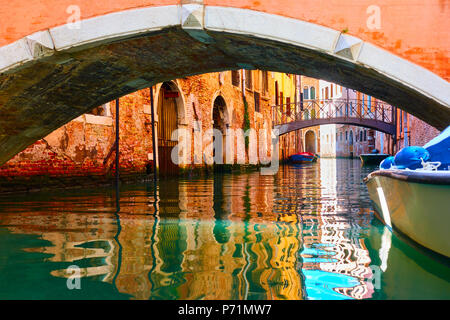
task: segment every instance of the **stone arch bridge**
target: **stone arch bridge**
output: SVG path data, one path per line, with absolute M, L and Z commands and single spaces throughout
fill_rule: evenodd
M 450 19 L 450 3 L 446 0 L 338 0 L 321 1 L 311 0 L 113 0 L 28 0 L 11 0 L 2 2 L 0 33 L 0 165 L 26 147 L 64 124 L 99 105 L 134 91 L 165 81 L 196 74 L 234 69 L 262 69 L 304 75 L 330 81 L 368 94 L 405 110 L 439 129 L 445 128 L 450 122 Z

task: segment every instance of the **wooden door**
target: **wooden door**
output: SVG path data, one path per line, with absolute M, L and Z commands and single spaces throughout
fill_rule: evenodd
M 179 142 L 171 140 L 172 132 L 177 129 L 177 109 L 176 98 L 170 96 L 166 93 L 170 90 L 162 86 L 158 106 L 158 136 L 159 170 L 160 175 L 174 175 L 178 173 L 178 165 L 172 162 L 171 155 L 172 150 Z

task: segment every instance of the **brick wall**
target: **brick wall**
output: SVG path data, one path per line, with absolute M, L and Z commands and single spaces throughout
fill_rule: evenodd
M 26 191 L 48 187 L 70 187 L 88 184 L 98 184 L 109 183 L 115 172 L 115 100 L 105 105 L 106 115 L 101 116 L 90 114 L 85 114 L 56 130 L 46 137 L 38 141 L 17 155 L 0 168 L 0 192 L 19 191 Z M 176 80 L 172 82 L 179 90 L 184 109 L 178 123 L 193 131 L 195 121 L 201 121 L 203 132 L 213 127 L 212 112 L 214 101 L 220 94 L 225 101 L 230 129 L 244 128 L 244 105 L 242 95 L 242 87 L 232 85 L 231 72 L 223 72 L 200 75 Z M 149 88 L 120 98 L 120 159 L 121 178 L 146 177 L 147 167 L 153 163 L 150 96 Z M 245 90 L 250 124 L 250 128 L 271 130 L 271 97 L 269 92 L 262 92 L 261 71 L 252 70 L 253 86 Z M 260 93 L 260 112 L 255 112 L 254 91 Z M 244 150 L 239 150 L 236 138 L 234 150 L 243 153 L 246 163 L 250 162 L 247 154 Z M 157 105 L 158 94 L 161 83 L 155 87 L 155 110 Z M 271 142 L 269 134 L 267 144 Z M 233 161 L 237 161 L 237 153 Z

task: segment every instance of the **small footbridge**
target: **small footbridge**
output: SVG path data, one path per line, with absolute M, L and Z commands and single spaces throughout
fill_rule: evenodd
M 277 105 L 272 106 L 273 125 L 275 129 L 279 129 L 279 136 L 297 130 L 319 125 L 334 124 L 341 124 L 354 125 L 374 129 L 389 134 L 394 135 L 396 131 L 396 108 L 384 102 L 376 100 L 371 102 L 355 99 L 313 99 L 300 102 Z

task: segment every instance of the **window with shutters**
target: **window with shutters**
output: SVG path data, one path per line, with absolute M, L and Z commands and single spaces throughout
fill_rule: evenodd
M 282 112 L 284 112 L 285 108 L 284 110 L 284 103 L 283 92 L 280 92 L 280 99 L 279 104 Z
M 308 98 L 309 100 L 309 90 L 307 86 L 306 85 L 303 89 L 303 99 L 307 100 Z
M 234 70 L 236 71 L 231 71 L 232 85 L 238 87 L 240 87 L 240 75 L 239 70 Z
M 262 71 L 262 94 L 265 95 L 268 93 L 268 72 L 266 71 Z
M 253 89 L 252 82 L 252 70 L 245 70 L 245 85 L 246 89 L 251 90 Z
M 290 97 L 286 97 L 286 112 L 289 117 L 291 114 L 291 110 Z
M 310 90 L 310 99 L 315 99 L 315 87 L 311 87 Z
M 260 112 L 260 94 L 258 92 L 254 92 L 254 98 L 255 110 L 256 112 Z

